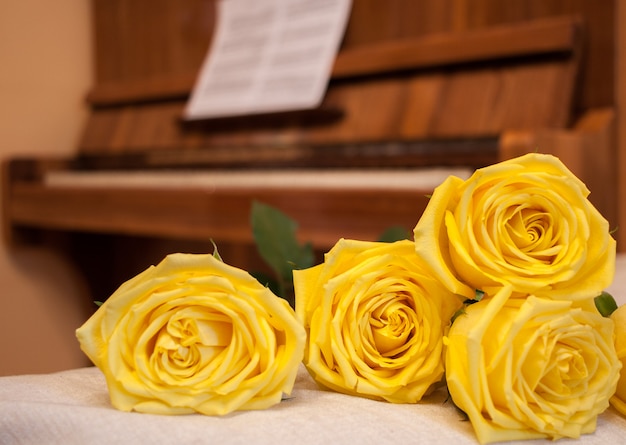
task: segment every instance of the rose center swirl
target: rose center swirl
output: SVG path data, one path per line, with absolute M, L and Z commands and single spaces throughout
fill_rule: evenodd
M 153 356 L 156 360 L 157 366 L 163 371 L 170 375 L 182 378 L 191 377 L 217 357 L 231 342 L 233 328 L 230 319 L 222 314 L 216 313 L 203 313 L 199 310 L 189 308 L 173 315 L 158 333 Z
M 511 214 L 507 217 L 505 226 L 507 235 L 511 243 L 506 245 L 515 247 L 516 251 L 508 252 L 512 257 L 517 258 L 521 255 L 526 255 L 533 258 L 538 261 L 548 263 L 552 261 L 559 250 L 559 246 L 555 244 L 555 230 L 553 218 L 551 214 L 541 209 L 523 206 L 511 210 Z
M 396 355 L 402 350 L 402 346 L 409 340 L 415 329 L 414 320 L 407 312 L 408 308 L 401 298 L 394 297 L 388 298 L 383 295 L 380 299 L 386 303 L 376 306 L 370 315 L 369 323 L 374 344 L 376 349 L 382 356 L 389 357 Z

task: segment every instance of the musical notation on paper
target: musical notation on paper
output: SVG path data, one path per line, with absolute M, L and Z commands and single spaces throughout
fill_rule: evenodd
M 212 44 L 200 72 L 185 111 L 185 118 L 191 120 L 310 109 L 317 107 L 325 94 L 333 64 L 345 30 L 351 7 L 351 0 L 219 0 L 217 4 L 217 22 Z

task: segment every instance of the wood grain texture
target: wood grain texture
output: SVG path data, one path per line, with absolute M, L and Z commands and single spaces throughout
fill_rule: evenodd
M 251 244 L 250 211 L 253 199 L 279 208 L 300 223 L 300 233 L 304 240 L 309 240 L 318 248 L 326 249 L 332 246 L 339 237 L 374 240 L 387 228 L 394 225 L 401 225 L 411 230 L 425 207 L 429 190 L 422 193 L 414 191 L 346 190 L 310 190 L 234 189 L 215 192 L 199 189 L 175 190 L 167 189 L 159 190 L 92 188 L 47 188 L 38 183 L 14 185 L 6 212 L 14 225 L 59 230 L 63 230 L 195 240 L 217 239 L 227 242 Z
M 359 46 L 345 49 L 339 53 L 332 72 L 332 78 L 352 77 L 407 69 L 415 69 L 501 59 L 525 56 L 536 56 L 553 53 L 572 53 L 578 44 L 580 20 L 570 17 L 561 18 L 538 20 L 490 27 L 461 32 L 438 33 L 411 38 L 406 38 Z
M 329 90 L 322 106 L 341 109 L 341 118 L 313 125 L 311 120 L 295 122 L 278 118 L 270 125 L 259 125 L 258 117 L 242 118 L 235 124 L 213 125 L 210 129 L 188 128 L 181 119 L 185 101 L 144 104 L 94 110 L 85 130 L 80 150 L 88 153 L 132 151 L 184 148 L 208 148 L 219 145 L 277 145 L 346 143 L 371 141 L 494 136 L 508 128 L 563 128 L 571 123 L 577 68 L 577 61 L 570 59 L 558 59 L 533 63 L 453 69 L 396 77 L 337 84 Z
M 355 0 L 341 50 L 350 50 L 367 46 L 427 36 L 435 38 L 445 33 L 463 33 L 501 25 L 512 25 L 537 19 L 561 17 L 580 17 L 585 23 L 584 42 L 586 57 L 582 68 L 579 109 L 612 105 L 613 100 L 614 42 L 614 30 L 613 15 L 616 4 L 615 0 L 548 0 L 447 0 L 435 1 L 389 0 L 382 3 L 378 0 Z M 180 97 L 190 86 L 210 46 L 215 16 L 214 0 L 183 0 L 176 2 L 141 0 L 93 0 L 96 54 L 96 83 L 90 97 L 94 100 L 127 96 L 139 98 L 144 94 L 153 94 L 159 90 L 168 95 Z

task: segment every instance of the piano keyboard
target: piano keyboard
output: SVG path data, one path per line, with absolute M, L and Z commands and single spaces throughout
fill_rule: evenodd
M 181 170 L 137 171 L 51 171 L 45 178 L 45 185 L 49 187 L 101 188 L 170 189 L 194 188 L 211 190 L 264 188 L 267 189 L 293 188 L 312 189 L 332 189 L 413 190 L 430 190 L 444 181 L 450 174 L 465 179 L 472 175 L 472 170 L 463 168 L 422 168 L 420 169 L 356 170 L 253 170 L 185 171 Z

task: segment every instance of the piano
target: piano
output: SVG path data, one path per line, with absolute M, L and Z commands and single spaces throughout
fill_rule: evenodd
M 613 44 L 612 3 L 543 1 L 477 2 L 390 0 L 354 0 L 348 25 L 322 105 L 310 110 L 185 122 L 182 114 L 202 62 L 210 47 L 215 18 L 215 1 L 93 0 L 96 80 L 87 98 L 91 111 L 80 144 L 72 158 L 13 158 L 4 163 L 2 173 L 4 237 L 11 250 L 33 242 L 63 251 L 85 275 L 95 300 L 104 299 L 122 282 L 172 251 L 208 252 L 214 239 L 225 261 L 248 270 L 265 268 L 255 250 L 249 221 L 251 204 L 257 200 L 276 207 L 299 222 L 298 237 L 312 243 L 320 256 L 341 237 L 374 240 L 387 228 L 400 225 L 410 231 L 417 221 L 433 188 L 449 174 L 469 176 L 474 169 L 528 152 L 536 151 L 557 154 L 592 190 L 591 199 L 613 226 L 617 226 L 616 114 L 613 99 L 613 60 L 600 50 Z

